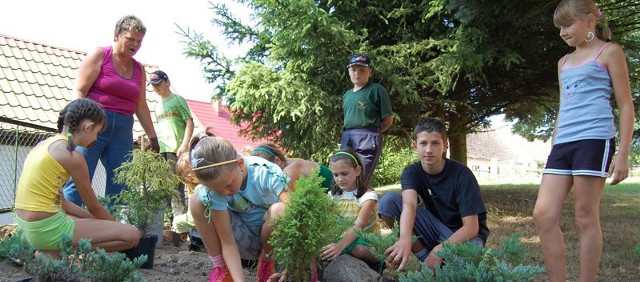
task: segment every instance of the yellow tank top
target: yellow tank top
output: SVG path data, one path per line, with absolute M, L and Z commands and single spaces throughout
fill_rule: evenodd
M 62 210 L 61 201 L 63 185 L 70 179 L 70 173 L 52 157 L 48 150 L 51 144 L 59 140 L 67 141 L 67 136 L 57 135 L 47 139 L 30 151 L 25 161 L 18 185 L 15 201 L 15 207 L 23 210 L 55 213 Z

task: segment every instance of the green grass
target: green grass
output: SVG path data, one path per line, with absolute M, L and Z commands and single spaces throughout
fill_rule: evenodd
M 633 247 L 637 242 L 640 223 L 640 183 L 623 183 L 613 186 L 607 185 L 601 203 L 601 222 L 604 244 L 598 281 L 636 281 L 640 274 L 640 259 L 633 252 Z M 529 250 L 532 256 L 529 263 L 543 265 L 542 253 L 539 244 L 539 239 L 531 216 L 537 195 L 538 184 L 528 185 L 482 185 L 483 196 L 488 210 L 488 225 L 492 233 L 489 240 L 488 245 L 495 246 L 501 237 L 508 236 L 516 232 L 524 232 L 521 241 Z M 573 193 L 570 193 L 565 202 L 561 222 L 566 248 L 566 255 L 568 278 L 572 282 L 578 280 L 579 260 L 579 247 L 577 229 L 574 219 L 574 210 Z M 545 280 L 544 276 L 539 280 Z
M 640 184 L 629 181 L 614 186 L 606 185 L 605 192 L 601 201 L 601 223 L 603 234 L 604 245 L 598 281 L 637 281 L 640 276 L 640 258 L 634 254 L 633 248 L 640 239 Z M 491 247 L 496 247 L 502 238 L 511 236 L 514 232 L 522 232 L 521 241 L 529 251 L 531 255 L 528 263 L 544 266 L 538 236 L 531 216 L 537 196 L 538 184 L 497 184 L 495 185 L 480 185 L 488 212 L 488 226 L 491 232 L 487 245 Z M 577 228 L 574 219 L 573 191 L 566 199 L 561 220 L 561 226 L 565 240 L 568 281 L 578 281 L 579 260 Z M 382 187 L 375 189 L 381 194 L 392 192 L 400 192 L 398 185 Z M 538 281 L 545 281 L 547 276 L 541 275 Z

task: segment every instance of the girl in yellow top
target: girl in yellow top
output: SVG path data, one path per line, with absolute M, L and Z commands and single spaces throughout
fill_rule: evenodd
M 345 220 L 353 222 L 353 227 L 348 229 L 344 237 L 337 242 L 325 246 L 322 251 L 322 260 L 332 260 L 342 254 L 349 254 L 370 264 L 379 262 L 370 251 L 371 246 L 365 241 L 358 237 L 354 229 L 359 228 L 366 232 L 374 233 L 378 233 L 378 197 L 376 192 L 370 188 L 364 178 L 365 173 L 363 169 L 362 163 L 354 151 L 348 149 L 340 151 L 333 155 L 330 160 L 330 166 L 335 183 L 330 192 L 330 196 L 339 196 L 338 207 L 339 215 Z
M 27 156 L 19 182 L 15 200 L 16 214 L 16 221 L 19 229 L 23 230 L 23 237 L 39 251 L 58 258 L 58 245 L 64 236 L 72 238 L 74 247 L 78 247 L 78 241 L 82 238 L 91 239 L 92 248 L 99 247 L 109 252 L 128 249 L 137 245 L 140 237 L 138 230 L 133 226 L 117 223 L 96 198 L 91 185 L 87 166 L 82 154 L 74 150 L 76 146 L 88 147 L 96 140 L 98 133 L 105 127 L 106 117 L 99 105 L 88 99 L 78 99 L 69 103 L 60 113 L 58 120 L 58 134 L 38 144 Z M 75 180 L 81 197 L 87 207 L 87 211 L 62 197 L 62 188 L 71 176 Z

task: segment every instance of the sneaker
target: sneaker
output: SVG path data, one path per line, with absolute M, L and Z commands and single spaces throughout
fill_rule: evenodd
M 275 270 L 275 263 L 273 259 L 269 258 L 263 253 L 259 255 L 257 270 L 257 281 L 260 282 L 267 282 L 272 275 L 274 274 Z
M 233 282 L 233 280 L 226 265 L 220 267 L 212 268 L 208 276 L 208 281 L 211 282 Z

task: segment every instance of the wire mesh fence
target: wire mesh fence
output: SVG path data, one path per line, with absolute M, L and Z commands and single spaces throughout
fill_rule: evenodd
M 32 148 L 40 142 L 55 134 L 55 130 L 24 124 L 16 124 L 8 122 L 0 121 L 0 212 L 4 212 L 14 208 L 15 193 L 22 173 L 23 165 L 25 159 Z M 104 195 L 104 183 L 105 175 L 104 168 L 99 164 L 93 179 L 93 185 L 96 195 Z

